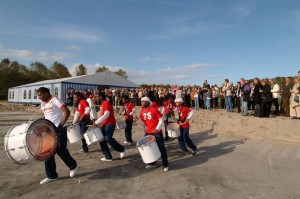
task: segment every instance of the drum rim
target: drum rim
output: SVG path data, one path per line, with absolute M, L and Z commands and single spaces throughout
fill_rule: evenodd
M 174 122 L 171 123 L 170 122 L 167 126 L 167 129 L 173 131 L 179 130 L 180 129 L 180 125 L 178 123 Z M 174 125 L 175 124 L 177 124 L 175 125 L 179 128 L 174 130 L 173 129 L 169 129 L 168 126 L 170 125 Z
M 29 127 L 35 123 L 37 123 L 39 121 L 44 121 L 49 122 L 49 124 L 53 126 L 55 135 L 55 145 L 54 149 L 52 153 L 46 160 L 53 156 L 56 153 L 58 145 L 58 137 L 56 131 L 56 127 L 50 120 L 44 119 L 38 119 L 34 121 L 28 126 L 26 133 L 28 131 Z M 31 156 L 35 159 L 41 161 L 46 161 L 41 159 L 36 155 L 32 154 L 32 153 L 29 149 L 28 145 L 26 145 L 26 149 Z M 26 135 L 26 142 L 29 143 L 28 140 L 29 142 L 28 138 L 29 139 L 28 135 Z
M 154 135 L 147 135 L 145 136 L 139 140 L 138 140 L 136 144 L 138 148 L 139 147 L 142 147 L 148 145 L 153 142 L 157 140 L 156 139 Z M 145 143 L 147 144 L 139 145 L 139 142 L 143 139 L 147 138 L 148 137 L 153 137 L 153 139 L 149 142 Z

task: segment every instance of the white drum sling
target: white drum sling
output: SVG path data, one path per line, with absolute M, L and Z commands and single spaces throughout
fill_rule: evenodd
M 157 161 L 161 156 L 155 137 L 152 135 L 148 135 L 138 141 L 137 143 L 137 147 L 140 153 L 144 163 L 151 163 Z
M 7 133 L 5 137 L 4 144 L 6 154 L 12 162 L 20 164 L 26 164 L 35 159 L 40 161 L 44 161 L 51 157 L 55 154 L 57 147 L 58 140 L 57 138 L 57 134 L 55 131 L 56 128 L 53 123 L 48 120 L 44 119 L 37 119 L 39 120 L 32 121 L 25 123 L 12 127 Z

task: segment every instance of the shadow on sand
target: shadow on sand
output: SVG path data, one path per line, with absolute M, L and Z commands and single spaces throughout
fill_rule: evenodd
M 208 131 L 196 133 L 190 136 L 195 145 L 198 147 L 198 151 L 196 155 L 184 155 L 179 152 L 179 147 L 178 143 L 177 138 L 173 139 L 165 143 L 169 159 L 170 166 L 170 170 L 180 170 L 207 162 L 209 159 L 214 158 L 233 152 L 237 145 L 243 144 L 245 142 L 242 140 L 233 140 L 221 142 L 215 145 L 209 146 L 201 147 L 201 143 L 202 143 L 206 140 L 217 138 L 217 134 L 209 134 L 212 132 L 208 130 Z M 89 180 L 110 179 L 116 179 L 133 178 L 144 174 L 149 172 L 153 172 L 158 169 L 144 169 L 145 165 L 142 160 L 140 155 L 136 149 L 136 153 L 127 156 L 123 159 L 117 159 L 113 160 L 114 166 L 108 166 L 112 162 L 107 162 L 108 167 L 80 173 L 76 176 L 90 176 L 86 178 Z M 158 160 L 157 167 L 161 166 L 161 160 Z

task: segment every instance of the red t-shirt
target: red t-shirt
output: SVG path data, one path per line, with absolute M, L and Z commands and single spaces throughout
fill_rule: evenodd
M 158 104 L 156 102 L 152 101 L 151 103 L 151 107 L 153 107 L 157 109 L 159 108 Z
M 187 119 L 188 115 L 191 111 L 188 107 L 182 106 L 180 107 L 178 107 L 179 117 L 180 121 L 185 124 L 181 124 L 180 127 L 181 128 L 189 128 L 189 122 L 186 122 L 186 117 Z
M 176 106 L 175 102 L 171 101 L 168 101 L 164 102 L 164 113 L 162 114 L 167 114 L 174 111 L 174 109 Z
M 159 122 L 159 120 L 162 116 L 160 112 L 159 112 L 157 108 L 151 106 L 148 108 L 143 108 L 140 113 L 140 119 L 145 123 L 146 127 L 146 129 L 145 129 L 148 134 L 154 134 L 157 126 Z
M 110 112 L 109 117 L 102 122 L 102 126 L 109 125 L 114 125 L 116 124 L 116 120 L 115 120 L 113 108 L 110 102 L 106 100 L 104 100 L 101 105 L 100 117 L 101 116 L 103 116 L 105 112 L 105 111 L 109 111 Z
M 124 104 L 125 114 L 125 118 L 128 120 L 133 120 L 133 115 L 129 115 L 129 113 L 131 113 L 134 107 L 134 105 L 130 102 Z
M 89 107 L 89 105 L 87 101 L 83 99 L 81 100 L 80 101 L 78 105 L 77 110 L 79 113 L 79 117 L 82 117 L 84 115 L 85 109 L 85 108 Z M 90 118 L 89 114 L 85 116 L 84 119 L 88 119 Z

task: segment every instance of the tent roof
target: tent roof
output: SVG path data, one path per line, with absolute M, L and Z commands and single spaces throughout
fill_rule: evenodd
M 89 75 L 84 75 L 80 76 L 63 78 L 59 79 L 47 80 L 42 81 L 14 87 L 15 88 L 26 86 L 32 86 L 44 84 L 50 84 L 63 82 L 68 83 L 88 84 L 115 87 L 133 88 L 137 88 L 140 86 L 110 71 L 106 71 L 104 72 L 91 74 Z

